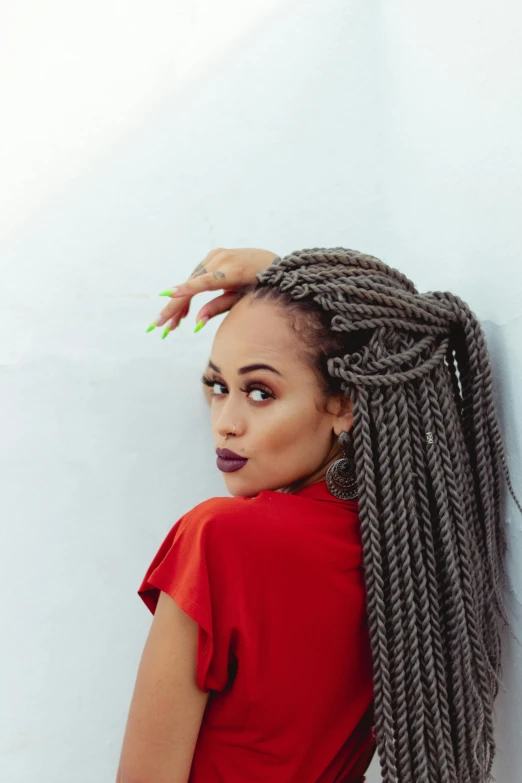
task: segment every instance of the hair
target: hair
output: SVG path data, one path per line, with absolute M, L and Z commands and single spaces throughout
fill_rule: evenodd
M 500 468 L 520 512 L 521 506 L 511 486 L 495 407 L 490 360 L 480 323 L 465 302 L 450 292 L 419 293 L 410 279 L 373 256 L 342 248 L 311 248 L 277 258 L 252 283 L 237 289 L 238 299 L 265 300 L 281 306 L 300 339 L 303 356 L 317 372 L 325 396 L 343 394 L 353 401 L 353 438 L 368 623 L 372 654 L 376 743 L 383 783 L 489 783 L 495 751 L 493 704 L 498 692 L 501 657 L 499 618 L 512 631 L 504 606 L 506 536 L 503 527 Z

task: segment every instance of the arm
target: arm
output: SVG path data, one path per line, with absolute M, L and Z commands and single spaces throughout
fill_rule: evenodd
M 198 689 L 196 682 L 196 658 L 198 634 L 198 624 L 181 610 L 170 596 L 161 592 L 139 667 L 125 732 L 116 783 L 188 783 L 194 752 L 209 694 Z

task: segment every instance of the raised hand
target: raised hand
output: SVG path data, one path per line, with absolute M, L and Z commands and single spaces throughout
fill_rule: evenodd
M 192 273 L 187 281 L 161 292 L 161 296 L 170 296 L 170 301 L 146 331 L 150 331 L 159 326 L 166 325 L 162 337 L 165 338 L 169 332 L 176 328 L 189 311 L 191 298 L 196 294 L 205 291 L 224 289 L 224 293 L 207 302 L 200 310 L 196 317 L 197 324 L 194 331 L 198 331 L 212 317 L 229 310 L 236 300 L 236 289 L 255 280 L 257 274 L 268 267 L 278 255 L 270 251 L 253 248 L 238 248 L 230 249 L 218 248 L 211 251 Z

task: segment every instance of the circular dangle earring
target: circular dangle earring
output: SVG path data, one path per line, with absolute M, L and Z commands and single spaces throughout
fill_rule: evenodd
M 358 492 L 355 467 L 355 462 L 353 454 L 353 439 L 352 430 L 348 431 L 342 431 L 339 436 L 338 441 L 344 453 L 344 457 L 340 458 L 331 464 L 328 469 L 326 475 L 327 488 L 333 496 L 344 500 L 357 498 Z

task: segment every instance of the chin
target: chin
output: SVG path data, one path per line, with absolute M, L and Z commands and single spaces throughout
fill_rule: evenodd
M 237 475 L 241 472 L 241 470 L 230 473 L 225 473 L 223 474 L 226 487 L 229 492 L 233 495 L 249 497 L 257 494 L 265 487 L 253 487 L 251 482 Z
M 247 480 L 246 478 L 241 481 L 239 476 L 235 475 L 242 471 L 237 471 L 229 474 L 223 474 L 225 477 L 225 484 L 231 495 L 236 496 L 251 497 L 255 496 L 264 490 L 273 491 L 286 491 L 285 487 L 281 487 L 277 484 L 273 487 L 266 481 L 254 484 L 253 482 Z

